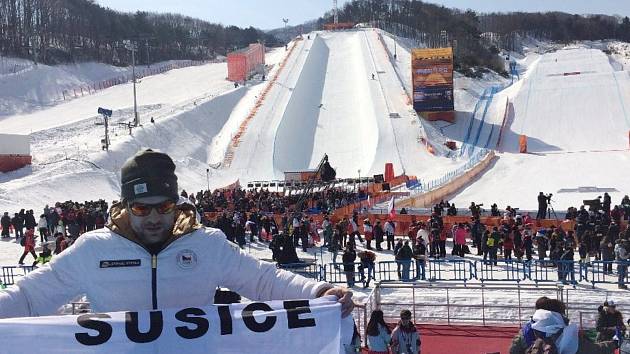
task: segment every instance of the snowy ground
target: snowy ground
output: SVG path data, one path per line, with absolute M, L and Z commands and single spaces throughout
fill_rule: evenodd
M 630 182 L 622 177 L 630 172 L 628 149 L 628 132 L 630 128 L 630 76 L 628 71 L 619 71 L 602 51 L 585 46 L 574 46 L 538 56 L 530 63 L 523 79 L 505 92 L 510 101 L 509 123 L 505 133 L 498 162 L 478 180 L 452 199 L 458 204 L 467 204 L 472 201 L 490 204 L 496 202 L 501 208 L 511 204 L 527 209 L 535 209 L 537 204 L 535 197 L 539 191 L 554 193 L 554 207 L 564 210 L 570 206 L 580 206 L 583 199 L 593 199 L 606 191 L 578 187 L 594 187 L 607 189 L 614 203 L 619 203 L 622 197 L 630 191 Z M 521 134 L 528 136 L 528 154 L 518 154 L 518 141 Z M 560 191 L 567 188 L 574 191 Z

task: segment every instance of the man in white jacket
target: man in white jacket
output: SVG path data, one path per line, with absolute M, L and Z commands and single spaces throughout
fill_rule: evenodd
M 194 207 L 189 204 L 177 204 L 178 194 L 174 163 L 168 155 L 146 149 L 132 157 L 123 165 L 121 173 L 122 201 L 111 206 L 109 222 L 106 227 L 83 235 L 69 248 L 46 265 L 18 280 L 14 286 L 0 292 L 0 318 L 39 316 L 55 314 L 60 307 L 79 295 L 86 294 L 95 312 L 133 311 L 208 305 L 212 303 L 217 286 L 226 287 L 252 300 L 310 299 L 325 295 L 336 295 L 342 305 L 342 315 L 347 316 L 353 309 L 352 294 L 348 289 L 335 287 L 325 282 L 316 282 L 295 274 L 277 269 L 273 264 L 260 261 L 244 253 L 236 246 L 229 242 L 220 230 L 203 227 L 196 219 Z

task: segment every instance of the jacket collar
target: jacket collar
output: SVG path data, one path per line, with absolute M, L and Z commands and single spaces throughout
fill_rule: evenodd
M 194 206 L 184 203 L 177 206 L 174 225 L 172 230 L 171 235 L 161 247 L 160 251 L 164 249 L 171 243 L 185 235 L 193 232 L 203 226 L 197 220 Z M 109 230 L 141 246 L 151 253 L 153 253 L 142 243 L 133 230 L 130 224 L 128 211 L 121 202 L 112 204 L 109 212 L 110 216 L 106 226 Z

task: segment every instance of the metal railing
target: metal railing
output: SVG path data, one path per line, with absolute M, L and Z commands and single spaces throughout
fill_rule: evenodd
M 574 323 L 578 323 L 582 328 L 591 328 L 595 326 L 598 306 L 609 296 L 608 292 L 590 289 L 577 289 L 559 284 L 555 285 L 547 284 L 540 286 L 517 284 L 466 284 L 444 283 L 440 284 L 424 283 L 379 283 L 362 304 L 370 303 L 371 308 L 383 310 L 387 322 L 397 322 L 400 309 L 409 309 L 412 313 L 414 323 L 476 324 L 487 325 L 504 325 L 519 326 L 530 319 L 535 310 L 535 303 L 538 298 L 545 296 L 561 301 L 566 305 L 568 318 Z M 589 301 L 572 301 L 585 298 L 596 299 Z

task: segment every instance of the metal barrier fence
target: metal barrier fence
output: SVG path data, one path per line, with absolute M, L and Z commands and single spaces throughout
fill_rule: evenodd
M 320 265 L 311 263 L 291 263 L 289 264 L 276 264 L 277 268 L 284 269 L 311 279 L 320 280 L 323 278 L 322 272 L 322 268 Z
M 492 261 L 477 261 L 476 265 L 477 267 L 477 279 L 482 282 L 491 281 L 516 282 L 517 283 L 527 279 L 526 266 L 524 262 L 507 260 L 494 260 Z
M 428 263 L 428 280 L 433 281 L 463 281 L 464 283 L 468 281 L 476 278 L 476 267 L 474 262 L 467 260 L 434 260 L 429 262 Z
M 2 266 L 2 278 L 1 276 L 0 281 L 3 285 L 7 286 L 15 284 L 15 278 L 17 277 L 24 276 L 32 271 L 37 268 L 33 266 Z
M 376 266 L 378 275 L 378 280 L 382 282 L 401 281 L 410 281 L 416 279 L 416 271 L 415 262 L 410 260 L 411 261 L 386 261 L 378 262 Z
M 619 279 L 625 284 L 630 283 L 630 278 L 628 275 L 628 270 L 630 267 L 630 261 L 593 261 L 584 265 L 584 279 L 592 284 L 593 288 L 597 283 L 619 283 Z
M 422 268 L 418 269 L 415 260 L 409 262 L 399 261 L 384 261 L 375 263 L 374 281 L 385 282 L 412 281 L 447 282 L 459 281 L 464 283 L 475 280 L 485 283 L 490 282 L 505 282 L 520 283 L 524 281 L 531 281 L 536 285 L 540 284 L 562 282 L 566 284 L 576 285 L 581 282 L 590 282 L 593 287 L 597 284 L 617 284 L 619 280 L 618 270 L 624 271 L 621 267 L 626 267 L 622 277 L 625 284 L 630 283 L 630 277 L 627 271 L 630 266 L 630 262 L 608 261 L 595 261 L 588 263 L 573 261 L 534 260 L 530 261 L 506 260 L 481 260 L 450 259 L 446 260 L 429 260 L 425 262 L 423 278 Z M 330 263 L 323 266 L 317 265 L 311 265 L 307 268 L 303 265 L 299 268 L 284 268 L 314 279 L 333 283 L 347 283 L 342 263 Z M 358 262 L 354 264 L 354 283 L 362 283 L 362 266 Z M 367 279 L 367 268 L 364 272 Z
M 528 278 L 536 283 L 547 282 L 556 282 L 561 281 L 572 284 L 576 284 L 584 279 L 585 279 L 582 264 L 574 261 L 533 260 L 529 262 L 525 262 L 525 271 Z M 577 270 L 577 277 L 576 274 L 576 268 Z
M 347 278 L 345 270 L 344 266 L 352 266 L 353 272 L 353 282 L 356 284 L 362 283 L 360 270 L 361 268 L 361 263 L 357 262 L 348 264 L 338 263 L 333 263 L 327 264 L 323 266 L 323 280 L 330 283 L 347 283 Z
M 581 328 L 594 328 L 597 316 L 597 307 L 610 296 L 607 290 L 568 287 L 560 284 L 524 285 L 520 283 L 510 284 L 404 283 L 377 283 L 375 289 L 365 300 L 364 304 L 383 311 L 387 322 L 396 322 L 401 309 L 410 309 L 415 323 L 478 324 L 488 325 L 497 324 L 519 326 L 529 320 L 535 310 L 534 306 L 537 299 L 544 296 L 562 301 L 568 310 L 566 314 L 572 323 L 578 323 Z M 628 300 L 620 298 L 622 308 L 630 304 Z

